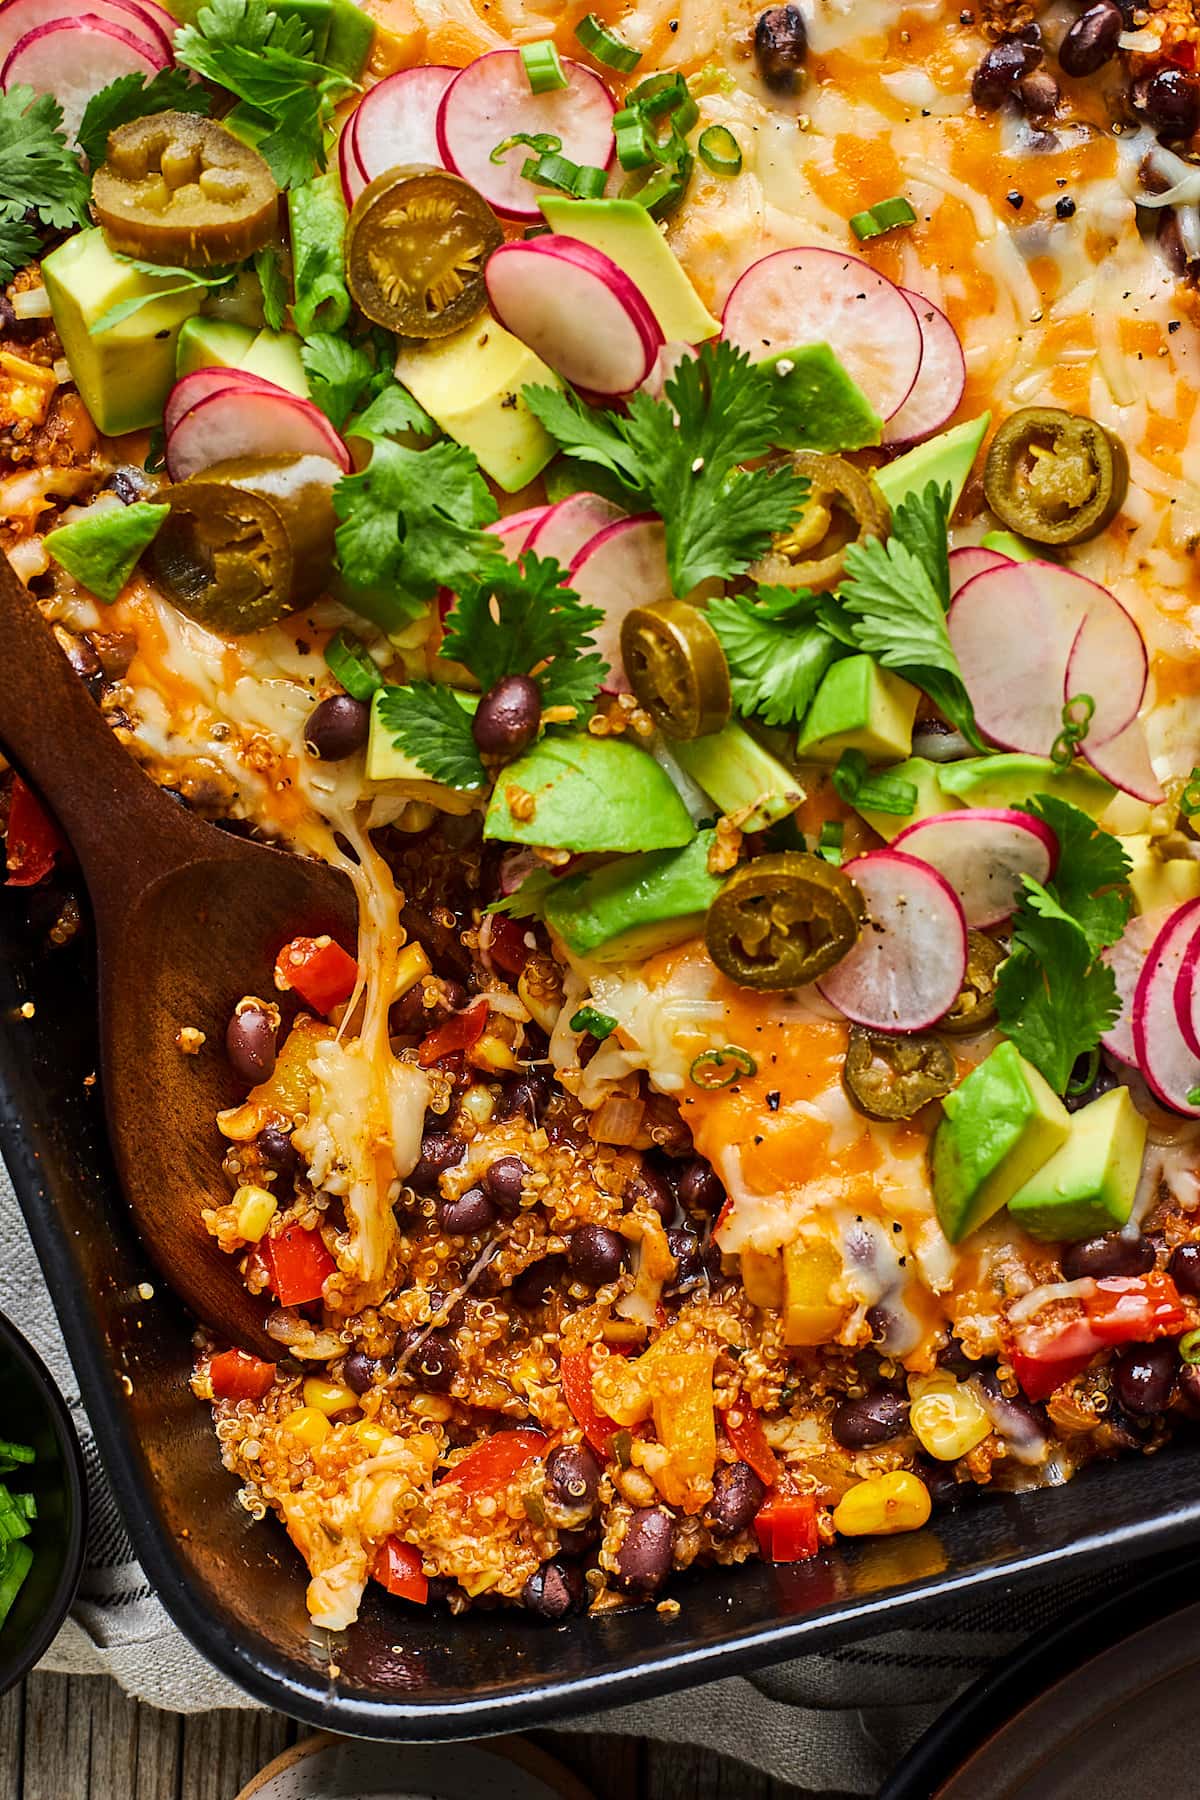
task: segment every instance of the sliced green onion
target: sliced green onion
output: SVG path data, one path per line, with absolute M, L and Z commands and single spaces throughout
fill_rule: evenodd
M 1182 1335 L 1178 1341 L 1177 1346 L 1181 1359 L 1188 1364 L 1195 1364 L 1200 1363 L 1200 1330 L 1192 1330 Z
M 690 155 L 675 168 L 662 167 L 641 184 L 632 179 L 622 187 L 621 197 L 633 200 L 656 218 L 665 218 L 677 208 L 686 190 L 692 169 L 692 160 Z
M 734 135 L 725 126 L 715 125 L 707 128 L 699 137 L 697 148 L 700 158 L 712 172 L 726 176 L 734 176 L 741 172 L 743 161 L 741 149 Z
M 616 1028 L 618 1022 L 615 1017 L 606 1014 L 590 1004 L 585 1004 L 569 1019 L 570 1029 L 577 1032 L 586 1032 L 599 1041 L 606 1039 Z
M 635 69 L 642 61 L 642 53 L 626 43 L 607 29 L 594 13 L 589 13 L 575 26 L 575 35 L 578 41 L 596 60 L 613 69 L 627 73 Z
M 832 774 L 832 783 L 840 798 L 859 809 L 881 812 L 896 816 L 908 816 L 916 808 L 918 795 L 916 786 L 910 782 L 884 773 L 869 775 L 865 754 L 860 750 L 845 750 Z
M 1079 1078 L 1069 1079 L 1066 1091 L 1069 1096 L 1076 1097 L 1087 1092 L 1095 1082 L 1100 1069 L 1100 1056 L 1098 1048 L 1093 1048 L 1088 1054 L 1083 1073 Z
M 628 171 L 652 165 L 658 161 L 657 150 L 654 138 L 641 111 L 636 108 L 625 108 L 614 114 L 613 125 L 616 141 L 616 154 L 622 168 Z
M 538 157 L 527 159 L 521 171 L 524 178 L 533 182 L 552 187 L 581 199 L 594 199 L 601 195 L 607 183 L 607 172 L 591 166 L 582 166 L 551 151 Z
M 849 224 L 857 239 L 863 241 L 883 234 L 898 227 L 910 226 L 916 222 L 917 215 L 907 199 L 897 196 L 883 201 L 851 217 Z
M 583 165 L 579 167 L 572 191 L 578 199 L 597 199 L 603 195 L 608 179 L 607 171 L 595 166 Z
M 1194 766 L 1187 780 L 1179 800 L 1179 810 L 1188 818 L 1200 813 L 1200 766 Z
M 843 859 L 844 845 L 844 823 L 840 821 L 826 821 L 822 826 L 817 845 L 817 853 L 825 860 L 836 866 L 840 866 Z
M 1188 1091 L 1186 1098 L 1189 1105 L 1200 1106 L 1200 1085 Z
M 696 1086 L 709 1091 L 715 1091 L 731 1085 L 740 1075 L 751 1076 L 757 1073 L 757 1064 L 754 1058 L 740 1046 L 728 1044 L 721 1048 L 703 1052 L 695 1058 L 690 1067 L 690 1078 Z M 727 1069 L 726 1064 L 733 1065 Z
M 533 134 L 519 133 L 510 136 L 499 142 L 492 151 L 489 160 L 495 164 L 499 164 L 509 150 L 519 145 L 532 149 L 540 155 L 550 154 L 560 151 L 562 146 L 562 138 L 554 134 L 544 133 Z
M 665 113 L 674 112 L 690 98 L 686 82 L 678 70 L 670 73 L 659 73 L 646 78 L 626 95 L 626 106 L 639 108 L 650 118 L 658 117 Z
M 538 94 L 567 88 L 568 78 L 562 67 L 557 47 L 551 39 L 520 45 L 520 54 L 532 93 Z
M 326 664 L 348 694 L 356 700 L 367 702 L 383 683 L 381 672 L 359 639 L 345 630 L 340 630 L 326 646 L 325 655 Z
M 1063 728 L 1055 740 L 1051 750 L 1051 759 L 1057 767 L 1064 768 L 1069 767 L 1077 745 L 1087 737 L 1095 707 L 1094 698 L 1086 693 L 1070 697 L 1063 706 L 1061 715 Z

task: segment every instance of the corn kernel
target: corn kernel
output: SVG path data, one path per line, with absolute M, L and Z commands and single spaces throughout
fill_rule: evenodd
M 444 1423 L 452 1416 L 453 1406 L 450 1400 L 440 1395 L 419 1392 L 410 1403 L 410 1410 L 419 1416 L 437 1423 Z
M 268 1190 L 255 1184 L 242 1184 L 237 1190 L 234 1198 L 237 1209 L 237 1231 L 239 1236 L 248 1242 L 259 1242 L 278 1208 L 277 1198 Z
M 304 1380 L 303 1395 L 306 1407 L 313 1408 L 328 1417 L 359 1407 L 358 1396 L 349 1388 L 341 1384 L 324 1380 L 318 1377 L 310 1377 Z
M 490 1072 L 501 1073 L 518 1072 L 522 1066 L 516 1059 L 510 1046 L 495 1034 L 485 1033 L 469 1052 L 469 1060 L 476 1066 Z
M 471 1122 L 479 1128 L 486 1124 L 494 1113 L 495 1103 L 494 1097 L 489 1089 L 481 1083 L 472 1085 L 461 1098 L 459 1102 L 459 1112 L 466 1115 Z
M 356 1422 L 352 1428 L 354 1436 L 373 1452 L 378 1452 L 386 1442 L 389 1434 L 374 1420 L 363 1419 Z
M 847 1536 L 886 1535 L 920 1529 L 928 1520 L 931 1512 L 931 1498 L 920 1478 L 908 1471 L 895 1471 L 860 1482 L 845 1494 L 833 1513 L 833 1522 L 837 1532 Z
M 988 1414 L 969 1388 L 949 1378 L 921 1384 L 921 1391 L 914 1394 L 910 1406 L 910 1428 L 928 1454 L 941 1461 L 953 1461 L 965 1455 L 987 1437 L 992 1428 Z
M 303 1406 L 288 1414 L 281 1422 L 283 1427 L 310 1449 L 319 1446 L 329 1434 L 332 1428 L 325 1414 L 310 1406 Z
M 426 952 L 420 943 L 412 942 L 402 948 L 397 956 L 395 981 L 392 993 L 393 1001 L 400 999 L 424 977 L 432 972 L 432 966 Z

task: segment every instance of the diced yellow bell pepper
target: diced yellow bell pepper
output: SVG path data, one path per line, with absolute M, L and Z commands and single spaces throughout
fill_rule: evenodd
M 393 1001 L 400 999 L 406 994 L 426 975 L 432 972 L 430 960 L 423 946 L 418 942 L 411 942 L 403 947 L 398 954 L 392 996 Z
M 783 1257 L 784 1288 L 783 1333 L 785 1343 L 791 1346 L 821 1346 L 834 1340 L 845 1316 L 846 1307 L 831 1298 L 832 1285 L 843 1275 L 841 1254 L 832 1242 L 809 1238 L 785 1246 Z
M 753 1305 L 770 1310 L 778 1311 L 782 1309 L 784 1297 L 783 1259 L 779 1251 L 763 1252 L 748 1247 L 741 1252 L 741 1268 L 743 1285 L 747 1296 Z
M 654 1425 L 659 1442 L 668 1452 L 668 1462 L 654 1478 L 666 1502 L 690 1514 L 698 1511 L 706 1503 L 716 1458 L 716 1440 L 713 1383 L 714 1353 L 708 1348 L 698 1346 L 656 1357 L 652 1376 Z

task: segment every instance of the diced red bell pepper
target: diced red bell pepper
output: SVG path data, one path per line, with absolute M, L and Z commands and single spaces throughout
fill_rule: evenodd
M 779 1478 L 779 1466 L 774 1453 L 766 1439 L 761 1419 L 749 1402 L 739 1401 L 735 1407 L 722 1415 L 722 1423 L 726 1434 L 738 1457 L 752 1468 L 768 1488 L 776 1488 Z
M 6 842 L 7 886 L 23 887 L 35 885 L 51 873 L 57 854 L 65 848 L 65 842 L 56 824 L 37 797 L 20 776 L 14 776 L 11 792 Z
M 245 1399 L 259 1400 L 263 1398 L 273 1385 L 277 1365 L 232 1348 L 211 1358 L 209 1366 L 209 1375 L 213 1398 L 239 1401 Z
M 1014 1345 L 1008 1353 L 1008 1360 L 1025 1397 L 1034 1402 L 1046 1399 L 1061 1385 L 1083 1371 L 1095 1352 L 1095 1347 L 1081 1352 L 1071 1352 L 1069 1340 L 1061 1351 L 1051 1341 L 1032 1355 Z
M 490 960 L 500 971 L 515 977 L 522 973 L 532 953 L 526 943 L 526 928 L 507 916 L 498 914 L 493 916 L 487 951 Z
M 1174 44 L 1166 53 L 1167 59 L 1181 69 L 1194 70 L 1196 66 L 1196 47 L 1191 41 L 1181 41 Z
M 440 1486 L 457 1488 L 466 1495 L 501 1487 L 520 1469 L 546 1451 L 551 1441 L 543 1432 L 529 1428 L 515 1428 L 497 1433 L 477 1446 L 445 1477 Z
M 380 1583 L 393 1595 L 422 1605 L 428 1602 L 429 1581 L 422 1571 L 421 1555 L 410 1545 L 394 1537 L 389 1537 L 377 1552 L 371 1571 L 373 1578 Z
M 591 1448 L 607 1460 L 611 1455 L 612 1436 L 619 1428 L 615 1422 L 596 1407 L 592 1390 L 593 1363 L 590 1349 L 564 1353 L 560 1359 L 560 1378 L 564 1398 Z
M 335 1271 L 336 1263 L 317 1230 L 293 1224 L 264 1238 L 260 1245 L 268 1268 L 271 1290 L 282 1306 L 302 1305 L 320 1298 L 325 1281 Z
M 474 1045 L 483 1034 L 489 1009 L 487 1000 L 482 998 L 465 1009 L 456 1013 L 427 1035 L 418 1048 L 418 1061 L 421 1067 L 430 1067 L 449 1054 L 466 1050 Z
M 326 1014 L 350 997 L 358 978 L 357 961 L 328 935 L 317 938 L 298 937 L 283 947 L 276 960 L 275 975 L 277 986 L 285 990 L 290 987 L 316 1012 Z
M 1154 1271 L 1145 1275 L 1128 1277 L 1107 1277 L 1097 1280 L 1097 1294 L 1085 1301 L 1085 1310 L 1090 1326 L 1103 1347 L 1131 1342 L 1146 1342 L 1162 1336 L 1177 1335 L 1187 1329 L 1188 1317 L 1173 1279 L 1166 1272 Z
M 776 1492 L 767 1500 L 754 1519 L 754 1527 L 764 1559 L 777 1563 L 791 1563 L 807 1559 L 817 1554 L 819 1547 L 816 1503 L 811 1495 L 783 1494 Z

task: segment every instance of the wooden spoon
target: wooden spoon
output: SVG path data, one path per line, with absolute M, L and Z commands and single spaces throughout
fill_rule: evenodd
M 278 949 L 296 935 L 328 932 L 350 950 L 355 946 L 356 906 L 349 881 L 325 865 L 237 837 L 197 817 L 151 781 L 114 734 L 70 665 L 29 594 L 0 555 L 0 742 L 54 811 L 82 867 L 94 913 L 98 948 L 102 1084 L 117 1170 L 141 1234 L 168 1281 L 199 1317 L 242 1348 L 277 1359 L 281 1352 L 264 1331 L 266 1301 L 247 1294 L 233 1258 L 222 1253 L 202 1223 L 201 1209 L 230 1199 L 214 1114 L 244 1097 L 225 1058 L 224 1035 L 233 1007 L 246 993 L 276 999 L 271 972 Z M 188 1056 L 177 1045 L 178 1032 L 189 1025 L 206 1034 L 201 1052 Z

